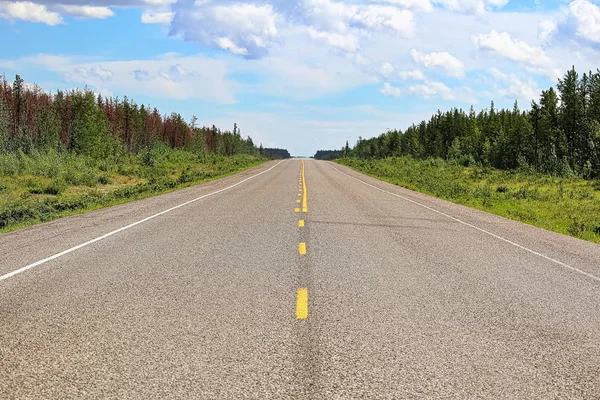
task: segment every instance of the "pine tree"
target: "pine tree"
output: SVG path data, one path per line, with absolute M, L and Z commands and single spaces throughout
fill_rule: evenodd
M 561 127 L 567 142 L 567 155 L 570 166 L 579 171 L 582 167 L 585 149 L 581 148 L 585 141 L 582 137 L 582 128 L 581 123 L 584 116 L 582 99 L 580 91 L 579 78 L 577 73 L 574 67 L 566 73 L 563 79 L 559 80 L 557 87 L 560 93 L 561 103 L 560 109 L 561 113 Z
M 13 100 L 14 105 L 13 106 L 13 134 L 15 138 L 19 136 L 21 132 L 22 111 L 23 107 L 25 94 L 24 91 L 24 82 L 22 78 L 17 74 L 14 81 L 12 90 Z
M 50 149 L 55 149 L 58 147 L 60 135 L 60 127 L 61 129 L 60 121 L 55 109 L 49 106 L 41 108 L 38 112 L 36 118 L 36 125 L 37 131 L 35 147 L 37 148 Z
M 590 98 L 590 102 L 588 110 L 588 115 L 591 119 L 600 123 L 600 68 L 596 73 L 590 74 L 589 93 Z
M 114 142 L 110 134 L 108 123 L 104 111 L 97 107 L 93 93 L 90 90 L 85 92 L 76 92 L 71 94 L 73 101 L 73 116 L 71 124 L 73 134 L 71 139 L 70 148 L 78 153 L 89 155 L 96 158 L 100 158 L 107 157 L 114 152 Z

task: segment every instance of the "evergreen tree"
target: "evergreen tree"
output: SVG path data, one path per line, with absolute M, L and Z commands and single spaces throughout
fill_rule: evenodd
M 27 87 L 21 77 L 17 75 L 13 84 L 9 84 L 4 77 L 0 75 L 0 152 L 63 147 L 75 152 L 95 157 L 119 156 L 124 151 L 134 153 L 155 143 L 162 142 L 176 148 L 188 148 L 201 155 L 207 152 L 225 155 L 244 154 L 258 155 L 259 151 L 254 145 L 251 138 L 242 138 L 239 127 L 234 124 L 234 132 L 222 131 L 215 126 L 209 128 L 197 126 L 197 118 L 194 116 L 189 124 L 185 122 L 181 114 L 174 112 L 167 116 L 162 116 L 157 109 L 143 105 L 139 106 L 132 100 L 127 97 L 103 98 L 87 89 L 63 92 L 58 90 L 54 96 L 46 94 L 38 86 Z
M 584 112 L 578 74 L 574 67 L 565 74 L 564 78 L 559 80 L 557 87 L 560 94 L 561 103 L 560 107 L 561 115 L 560 121 L 562 130 L 566 139 L 567 155 L 570 166 L 574 169 L 579 169 L 582 165 L 585 158 L 585 150 L 584 146 L 587 140 L 582 136 L 584 135 L 582 123 Z
M 108 157 L 114 150 L 114 143 L 110 133 L 108 124 L 105 116 L 102 110 L 98 108 L 92 92 L 76 92 L 72 94 L 73 100 L 73 115 L 71 123 L 72 133 L 70 148 L 78 153 L 85 154 L 97 158 Z
M 13 134 L 16 138 L 21 134 L 21 126 L 22 114 L 24 102 L 24 82 L 22 78 L 17 74 L 14 81 L 12 90 L 13 100 L 14 105 L 13 108 Z

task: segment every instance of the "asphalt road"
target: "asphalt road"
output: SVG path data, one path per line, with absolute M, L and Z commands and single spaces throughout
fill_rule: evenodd
M 268 163 L 235 176 L 145 200 L 59 220 L 0 236 L 0 399 L 114 398 L 119 399 L 305 399 L 600 399 L 600 247 L 386 184 L 335 164 L 311 160 L 299 160 Z

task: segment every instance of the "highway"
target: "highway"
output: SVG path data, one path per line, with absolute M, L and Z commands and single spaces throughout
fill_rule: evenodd
M 0 236 L 0 399 L 462 399 L 600 399 L 600 247 L 595 245 L 393 186 L 330 162 L 294 159 L 270 162 L 233 176 L 151 198 L 50 222 Z

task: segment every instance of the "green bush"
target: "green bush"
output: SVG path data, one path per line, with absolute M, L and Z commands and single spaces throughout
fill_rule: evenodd
M 194 177 L 192 173 L 190 171 L 189 167 L 188 167 L 183 170 L 182 170 L 180 175 L 178 179 L 178 183 L 181 184 L 187 183 L 193 181 Z
M 589 228 L 588 224 L 581 217 L 577 216 L 570 216 L 571 222 L 567 229 L 568 233 L 573 236 L 577 237 L 581 236 L 581 234 Z
M 600 213 L 600 181 L 593 182 L 574 177 L 571 173 L 568 177 L 559 177 L 555 175 L 545 175 L 525 169 L 508 171 L 495 170 L 489 167 L 464 167 L 452 162 L 447 162 L 438 159 L 422 160 L 409 157 L 370 160 L 349 158 L 336 160 L 339 163 L 387 181 L 396 185 L 408 188 L 463 204 L 478 208 L 544 228 L 588 240 L 600 242 L 600 224 L 598 220 Z
M 197 154 L 183 150 L 174 150 L 158 143 L 149 150 L 156 161 L 153 166 L 143 166 L 143 150 L 138 156 L 122 154 L 114 158 L 98 159 L 64 150 L 52 149 L 27 153 L 21 152 L 0 155 L 0 192 L 15 193 L 4 203 L 0 203 L 0 229 L 47 221 L 83 210 L 130 200 L 212 178 L 239 171 L 241 167 L 248 167 L 260 161 L 255 157 L 248 155 L 238 155 L 229 157 L 217 156 L 207 153 L 203 155 L 204 163 L 199 163 Z M 91 188 L 111 183 L 109 172 L 113 173 L 118 171 L 144 182 L 133 184 L 122 184 L 107 192 Z M 72 192 L 67 192 L 69 186 L 88 186 Z M 171 176 L 178 176 L 174 180 Z
M 65 181 L 61 179 L 57 179 L 59 180 L 55 180 L 51 183 L 44 189 L 44 193 L 47 194 L 52 195 L 56 195 L 54 196 L 61 194 L 67 189 L 67 185 Z

